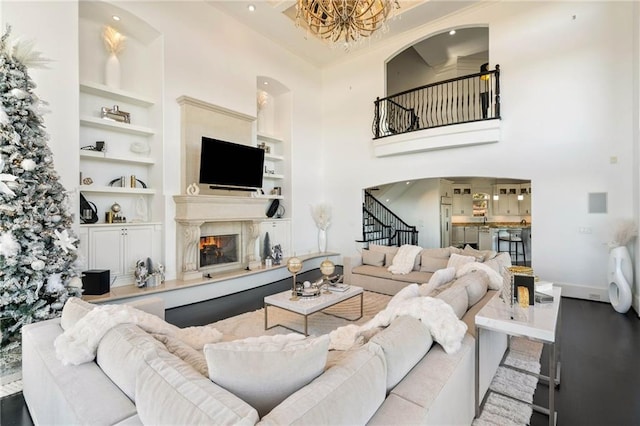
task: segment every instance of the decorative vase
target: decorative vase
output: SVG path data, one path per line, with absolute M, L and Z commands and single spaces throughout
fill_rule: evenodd
M 319 252 L 323 253 L 326 252 L 327 243 L 326 230 L 322 229 L 318 229 L 318 248 Z
M 109 57 L 106 62 L 105 73 L 105 84 L 110 87 L 115 88 L 120 88 L 120 63 L 115 53 L 111 53 Z
M 608 266 L 609 294 L 610 301 L 614 309 L 620 313 L 626 313 L 630 308 L 632 301 L 632 294 L 630 285 L 633 281 L 633 273 L 630 255 L 626 246 L 620 246 L 610 249 Z

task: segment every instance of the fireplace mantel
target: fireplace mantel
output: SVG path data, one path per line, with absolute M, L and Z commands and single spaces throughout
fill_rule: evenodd
M 221 221 L 257 221 L 266 220 L 266 209 L 269 198 L 265 197 L 220 196 L 212 195 L 179 195 L 173 197 L 176 205 L 176 211 L 175 220 L 179 222 L 189 222 L 200 221 L 204 222 Z

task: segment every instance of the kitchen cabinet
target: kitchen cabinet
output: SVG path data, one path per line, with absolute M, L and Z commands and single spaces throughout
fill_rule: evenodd
M 531 184 L 520 184 L 520 195 L 522 198 L 519 203 L 519 215 L 531 215 Z
M 160 263 L 162 252 L 162 225 L 158 223 L 154 224 L 124 224 L 98 225 L 83 225 L 81 233 L 86 241 L 86 248 L 82 248 L 87 252 L 87 269 L 109 269 L 113 287 L 132 284 L 135 280 L 134 273 L 136 261 L 151 258 L 153 262 Z M 81 236 L 81 247 L 83 238 Z
M 512 215 L 519 215 L 518 193 L 520 192 L 520 184 L 513 184 L 511 185 L 496 185 L 494 194 L 498 195 L 498 200 L 493 199 L 493 215 L 507 216 Z
M 464 244 L 464 227 L 462 226 L 453 226 L 452 228 L 452 232 L 451 245 L 455 246 L 459 246 Z
M 471 216 L 473 213 L 473 201 L 471 189 L 471 185 L 467 185 L 453 184 L 452 209 L 453 207 L 452 214 L 455 215 L 464 215 Z
M 452 246 L 463 246 L 468 244 L 476 248 L 478 247 L 478 236 L 479 226 L 453 226 L 452 239 Z

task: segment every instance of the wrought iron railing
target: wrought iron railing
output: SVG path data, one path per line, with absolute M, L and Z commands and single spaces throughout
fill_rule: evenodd
M 391 245 L 400 246 L 406 244 L 418 245 L 418 232 L 415 226 L 409 225 L 389 209 L 370 193 L 370 191 L 365 190 L 363 206 L 363 239 L 359 242 L 393 246 Z
M 372 129 L 375 139 L 398 134 L 443 126 L 500 118 L 500 68 L 497 64 L 495 69 L 426 85 L 383 98 L 378 98 L 374 101 L 375 109 Z

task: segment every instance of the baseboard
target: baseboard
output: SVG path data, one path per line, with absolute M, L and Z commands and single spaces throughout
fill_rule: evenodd
M 578 285 L 569 283 L 554 282 L 554 284 L 562 288 L 562 296 L 580 299 L 596 301 L 608 303 L 610 302 L 608 291 L 608 289 L 596 287 L 590 287 L 582 285 Z

